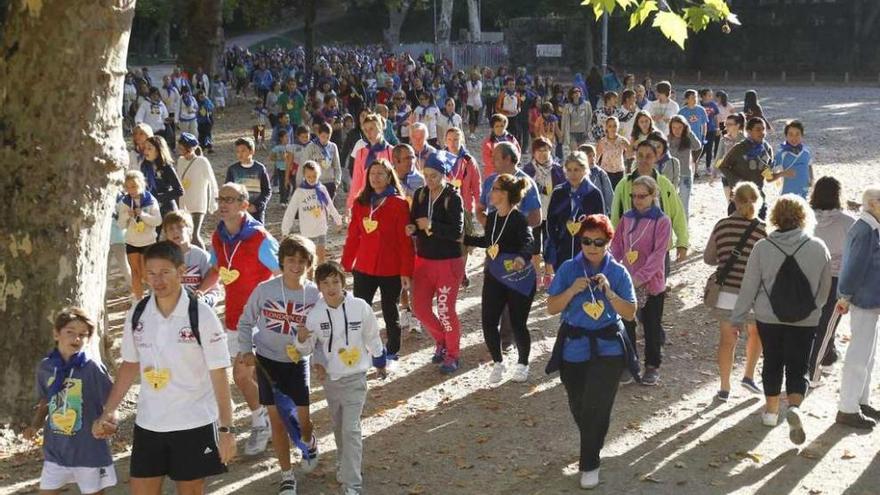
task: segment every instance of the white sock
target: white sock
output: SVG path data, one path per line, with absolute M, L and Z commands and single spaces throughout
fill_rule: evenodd
M 290 480 L 295 480 L 295 476 L 292 467 L 290 470 L 286 471 L 281 471 L 281 477 L 283 481 Z
M 252 418 L 251 416 L 252 423 L 252 427 L 263 427 L 267 426 L 266 409 L 262 406 L 257 409 L 252 411 Z

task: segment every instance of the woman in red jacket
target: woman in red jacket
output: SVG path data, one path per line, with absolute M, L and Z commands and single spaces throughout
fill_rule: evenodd
M 386 326 L 388 359 L 396 361 L 400 348 L 400 332 L 398 305 L 402 289 L 409 289 L 414 260 L 413 243 L 405 229 L 409 222 L 409 205 L 402 193 L 402 188 L 390 162 L 382 159 L 372 162 L 367 171 L 367 181 L 353 205 L 346 243 L 343 250 L 342 263 L 346 271 L 352 272 L 354 279 L 354 296 L 372 304 L 377 288 L 381 293 L 382 311 Z

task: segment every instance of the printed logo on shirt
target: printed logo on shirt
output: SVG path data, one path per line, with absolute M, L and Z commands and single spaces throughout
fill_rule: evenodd
M 61 391 L 50 398 L 49 405 L 49 428 L 53 433 L 66 436 L 74 436 L 82 427 L 82 417 L 83 397 L 82 380 L 78 378 L 65 378 L 64 386 Z
M 185 288 L 190 289 L 197 289 L 202 282 L 202 278 L 200 273 L 199 266 L 196 265 L 187 267 L 186 271 L 182 278 L 182 284 Z
M 226 333 L 222 331 L 218 331 L 218 332 L 213 333 L 209 341 L 211 343 L 216 343 L 226 339 Z
M 362 321 L 357 321 L 353 322 L 349 322 L 349 330 L 353 331 L 357 331 L 361 329 L 362 325 Z
M 178 335 L 178 343 L 187 344 L 196 343 L 195 335 L 189 327 L 184 327 L 179 330 Z
M 287 302 L 286 307 L 283 301 L 266 300 L 261 312 L 267 321 L 267 329 L 271 331 L 285 335 L 291 334 L 296 326 L 304 324 L 308 313 L 313 305 L 304 306 L 291 301 Z
M 320 329 L 323 331 L 331 330 L 331 326 L 329 322 L 323 322 L 321 323 L 320 324 Z

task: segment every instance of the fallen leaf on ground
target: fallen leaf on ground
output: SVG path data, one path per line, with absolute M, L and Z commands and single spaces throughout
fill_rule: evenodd
M 647 475 L 643 475 L 640 479 L 640 481 L 645 482 L 658 483 L 656 484 L 663 483 L 663 481 L 654 477 L 650 474 L 645 474 Z
M 852 453 L 848 450 L 845 450 L 840 458 L 846 460 L 852 459 L 856 457 L 856 455 Z

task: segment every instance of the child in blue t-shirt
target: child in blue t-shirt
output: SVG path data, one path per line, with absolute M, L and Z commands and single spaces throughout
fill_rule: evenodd
M 708 118 L 707 133 L 703 152 L 706 158 L 706 166 L 707 170 L 712 170 L 712 165 L 715 160 L 715 155 L 721 136 L 718 119 L 720 108 L 714 100 L 714 94 L 710 88 L 704 88 L 699 91 L 700 104 L 706 112 Z
M 814 179 L 811 163 L 811 151 L 803 144 L 804 126 L 799 120 L 793 120 L 784 127 L 785 140 L 777 150 L 774 172 L 781 175 L 783 182 L 781 194 L 795 194 L 806 199 L 812 186 Z
M 705 143 L 708 130 L 708 116 L 706 110 L 701 106 L 697 104 L 697 91 L 690 89 L 684 92 L 685 105 L 679 109 L 679 115 L 683 116 L 687 121 L 690 127 L 701 143 Z M 701 150 L 693 151 L 693 162 L 698 160 Z
M 36 374 L 36 389 L 39 400 L 34 418 L 25 432 L 25 438 L 34 439 L 38 430 L 43 427 L 43 447 L 44 461 L 39 487 L 43 491 L 58 491 L 70 483 L 76 483 L 83 494 L 103 493 L 104 489 L 116 485 L 117 479 L 108 442 L 94 438 L 91 428 L 93 422 L 101 416 L 104 404 L 110 392 L 112 385 L 108 372 L 102 364 L 91 360 L 84 352 L 95 330 L 95 322 L 82 308 L 69 307 L 61 310 L 55 319 L 53 332 L 56 348 L 38 364 Z

